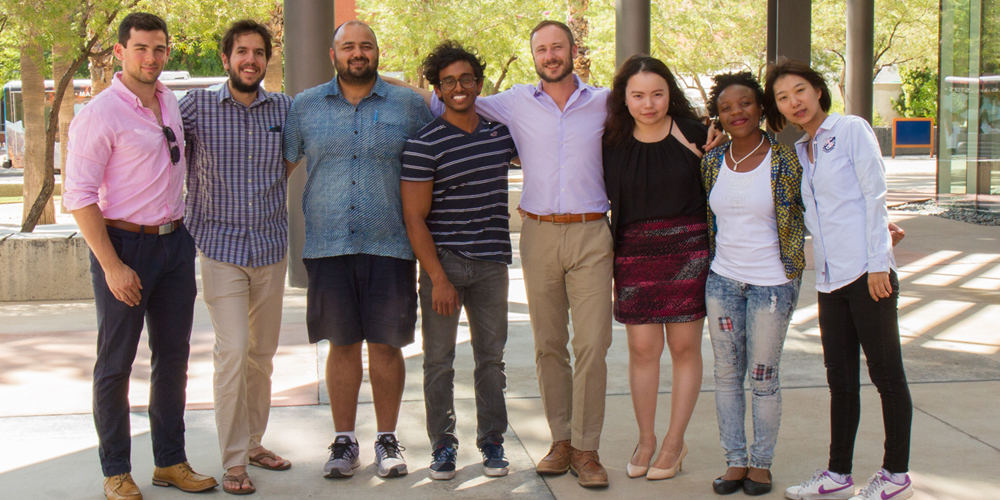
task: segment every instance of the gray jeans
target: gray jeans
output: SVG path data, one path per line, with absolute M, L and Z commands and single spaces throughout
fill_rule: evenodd
M 469 322 L 475 367 L 474 374 L 474 386 L 477 410 L 477 448 L 489 442 L 502 443 L 508 424 L 504 392 L 506 385 L 503 356 L 508 333 L 507 306 L 509 282 L 507 265 L 503 263 L 473 260 L 439 248 L 438 257 L 449 280 L 458 292 L 460 304 L 465 310 Z M 460 310 L 449 316 L 442 316 L 433 310 L 432 301 L 433 284 L 428 274 L 421 268 L 419 279 L 419 295 L 422 319 L 424 390 L 427 430 L 432 446 L 447 439 L 457 446 L 458 440 L 455 433 L 456 421 L 454 406 L 454 359 Z

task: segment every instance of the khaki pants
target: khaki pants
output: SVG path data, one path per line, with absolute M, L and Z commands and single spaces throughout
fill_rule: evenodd
M 531 324 L 534 333 L 537 377 L 544 409 L 554 441 L 571 439 L 573 447 L 582 450 L 598 450 L 603 425 L 607 376 L 606 353 L 612 342 L 612 283 L 613 245 L 607 218 L 581 223 L 558 224 L 528 219 L 524 220 L 521 233 L 520 250 Z M 567 343 L 572 343 L 575 362 L 571 369 Z M 574 334 L 571 341 L 567 327 L 571 316 Z
M 201 271 L 205 301 L 212 319 L 216 340 L 214 351 L 214 407 L 224 469 L 248 464 L 248 450 L 261 446 L 261 440 L 266 427 L 270 409 L 272 360 L 278 346 L 287 258 L 275 264 L 253 268 L 225 263 L 200 255 Z

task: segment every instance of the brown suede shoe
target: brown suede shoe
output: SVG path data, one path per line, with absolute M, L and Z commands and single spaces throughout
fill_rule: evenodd
M 608 487 L 608 476 L 605 468 L 601 465 L 597 451 L 584 451 L 573 449 L 570 470 L 573 475 L 578 477 L 578 483 L 582 486 L 588 488 Z
M 554 441 L 548 453 L 536 466 L 536 473 L 543 475 L 557 475 L 566 473 L 569 469 L 573 450 L 570 440 Z
M 103 483 L 105 495 L 108 500 L 142 500 L 142 494 L 129 473 L 125 473 L 114 476 L 105 478 Z
M 154 467 L 152 483 L 157 486 L 173 486 L 186 492 L 202 492 L 219 486 L 214 477 L 204 475 L 196 473 L 191 467 L 188 462 L 183 462 L 166 468 Z

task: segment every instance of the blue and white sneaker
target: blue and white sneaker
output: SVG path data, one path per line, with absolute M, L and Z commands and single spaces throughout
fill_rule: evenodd
M 852 478 L 849 475 L 846 483 L 839 483 L 829 475 L 828 471 L 824 470 L 822 471 L 816 471 L 812 478 L 796 486 L 791 486 L 785 490 L 785 497 L 794 500 L 848 500 L 854 496 L 855 486 Z
M 378 466 L 378 475 L 383 478 L 390 477 L 399 477 L 407 474 L 407 465 L 401 453 L 405 448 L 401 446 L 393 435 L 389 434 L 380 435 L 374 445 L 375 451 L 375 462 Z
M 331 478 L 348 478 L 353 476 L 354 469 L 360 466 L 359 453 L 359 445 L 346 436 L 338 436 L 328 449 L 332 452 L 324 467 L 324 477 Z
M 884 472 L 880 471 L 870 478 L 864 488 L 862 488 L 858 495 L 851 497 L 851 500 L 902 500 L 912 497 L 914 493 L 909 476 L 904 474 L 905 478 L 904 483 L 900 484 L 893 482 Z
M 509 471 L 509 461 L 505 457 L 503 446 L 499 443 L 487 443 L 480 450 L 483 457 L 483 467 L 485 475 L 491 477 L 499 477 L 507 475 Z
M 429 474 L 432 479 L 439 480 L 449 480 L 454 478 L 456 474 L 457 448 L 449 442 L 436 447 L 432 454 L 432 461 L 429 468 L 430 470 Z

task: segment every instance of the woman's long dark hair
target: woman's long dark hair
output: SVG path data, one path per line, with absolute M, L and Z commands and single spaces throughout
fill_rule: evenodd
M 632 135 L 634 128 L 634 119 L 629 112 L 626 102 L 626 90 L 629 79 L 639 72 L 647 72 L 654 73 L 662 77 L 668 83 L 669 104 L 668 115 L 674 117 L 683 117 L 697 120 L 697 115 L 670 70 L 662 61 L 647 55 L 633 55 L 620 66 L 614 79 L 611 93 L 607 102 L 607 109 L 608 115 L 606 120 L 603 141 L 605 145 L 614 146 L 625 144 Z

